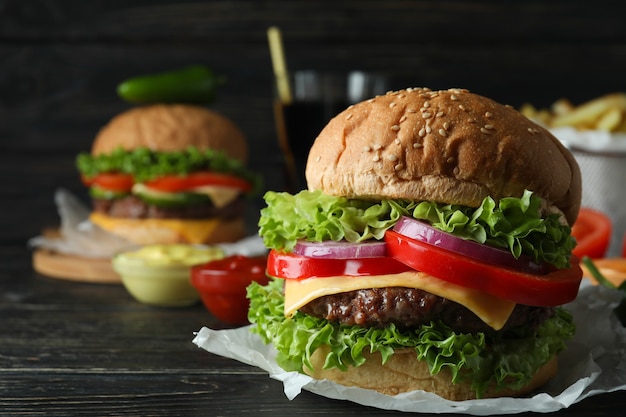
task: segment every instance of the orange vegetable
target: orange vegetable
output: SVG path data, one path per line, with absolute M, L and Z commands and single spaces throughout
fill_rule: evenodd
M 595 266 L 605 278 L 617 287 L 619 287 L 622 283 L 626 281 L 626 258 L 606 258 L 602 259 L 596 259 L 592 262 Z M 589 278 L 593 284 L 598 284 L 598 283 L 584 263 L 580 263 L 583 270 L 583 275 Z

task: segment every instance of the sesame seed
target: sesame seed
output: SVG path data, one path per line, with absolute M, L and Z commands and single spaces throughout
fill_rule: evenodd
M 485 115 L 485 117 L 489 118 L 493 116 L 494 115 L 490 112 L 486 112 Z
M 321 156 L 318 155 L 316 158 L 316 162 L 319 162 L 321 160 Z
M 483 127 L 482 128 L 481 126 L 480 131 L 485 134 L 489 134 L 490 132 L 489 130 Z
M 465 107 L 461 104 L 458 106 L 460 110 L 465 111 Z
M 353 115 L 352 114 L 348 114 L 346 117 L 347 120 L 350 120 L 351 119 Z
M 460 169 L 457 165 L 455 168 L 454 166 L 453 172 L 455 176 L 458 176 L 460 172 Z
M 447 135 L 447 134 L 446 130 L 442 128 L 443 129 L 439 129 L 438 132 L 440 135 L 446 137 Z
M 426 108 L 430 107 L 430 102 L 428 101 L 426 101 L 423 103 L 423 107 Z
M 441 117 L 445 114 L 444 113 L 443 111 L 439 111 L 436 115 L 436 117 Z
M 446 161 L 446 162 L 450 163 L 454 162 L 455 158 L 451 156 L 452 157 L 448 157 Z
M 367 145 L 363 147 L 363 151 L 368 152 L 369 152 L 373 149 L 369 146 Z
M 383 146 L 379 144 L 375 144 L 373 147 L 374 150 L 379 150 L 383 148 Z
M 394 142 L 398 145 L 402 144 L 401 143 L 400 139 L 396 138 Z
M 368 99 L 367 102 L 367 103 L 371 103 L 374 102 L 374 98 L 370 98 L 372 99 Z
M 400 118 L 399 123 L 405 122 L 403 121 L 406 121 L 407 117 L 408 116 L 404 115 Z
M 389 155 L 388 155 L 387 159 L 390 161 L 394 162 L 398 160 L 398 157 L 396 155 L 392 154 L 391 154 Z
M 423 118 L 426 119 L 430 118 L 432 117 L 432 113 L 428 112 L 423 112 L 422 115 Z
M 418 133 L 418 134 L 420 137 L 424 137 L 426 135 L 426 131 L 425 128 L 421 128 Z
M 375 155 L 372 159 L 373 162 L 378 162 L 380 161 L 380 157 L 377 155 Z
M 390 108 L 392 108 L 396 106 L 396 103 L 395 102 L 391 102 L 389 105 Z
M 433 98 L 435 98 L 439 96 L 439 93 L 435 92 L 431 93 L 430 97 Z
M 450 96 L 451 100 L 456 101 L 458 100 L 458 97 L 455 95 L 453 94 Z
M 398 97 L 400 98 L 404 98 L 405 96 L 405 94 L 399 94 Z
M 425 129 L 427 134 L 431 133 L 432 131 L 432 127 L 431 129 L 430 125 L 426 125 Z
M 399 171 L 403 169 L 404 165 L 401 163 L 400 163 L 396 165 L 395 164 L 394 169 L 397 171 Z
M 448 130 L 450 126 L 448 122 L 444 122 L 443 127 L 446 130 Z
M 412 108 L 407 108 L 406 112 L 407 111 L 409 113 L 416 113 L 416 110 Z
M 391 125 L 391 130 L 395 131 L 399 131 L 400 130 L 400 126 L 398 125 L 393 125 L 392 127 Z
M 420 142 L 416 142 L 413 144 L 413 148 L 416 149 L 418 149 L 423 147 L 423 144 L 419 143 Z
M 486 129 L 490 130 L 494 129 L 494 126 L 490 124 L 487 124 L 483 127 Z

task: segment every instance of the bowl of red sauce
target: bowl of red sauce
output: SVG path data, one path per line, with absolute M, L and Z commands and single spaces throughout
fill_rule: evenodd
M 192 267 L 191 274 L 191 283 L 197 290 L 204 305 L 211 314 L 224 323 L 231 325 L 244 325 L 249 323 L 247 315 L 249 306 L 249 300 L 246 296 L 246 288 L 254 281 L 265 286 L 269 281 L 269 277 L 265 274 L 267 257 L 263 256 L 250 257 L 242 255 L 232 255 L 222 259 L 209 262 Z

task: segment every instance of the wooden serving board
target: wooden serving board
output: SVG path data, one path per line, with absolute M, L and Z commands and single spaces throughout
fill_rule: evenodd
M 44 249 L 36 249 L 33 254 L 33 268 L 40 274 L 55 278 L 73 281 L 99 283 L 105 283 L 116 284 L 121 283 L 121 278 L 113 269 L 109 259 L 97 259 L 80 257 L 75 255 L 62 254 L 52 251 Z

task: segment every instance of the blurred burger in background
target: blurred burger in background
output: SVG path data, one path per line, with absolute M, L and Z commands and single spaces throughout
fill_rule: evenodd
M 94 206 L 89 220 L 103 229 L 137 244 L 168 243 L 189 243 L 193 244 L 237 241 L 245 236 L 245 196 L 257 190 L 258 178 L 246 168 L 248 146 L 242 131 L 230 120 L 214 111 L 199 106 L 182 104 L 152 104 L 133 108 L 116 116 L 97 134 L 90 153 L 79 154 L 76 162 L 83 182 L 88 188 Z

